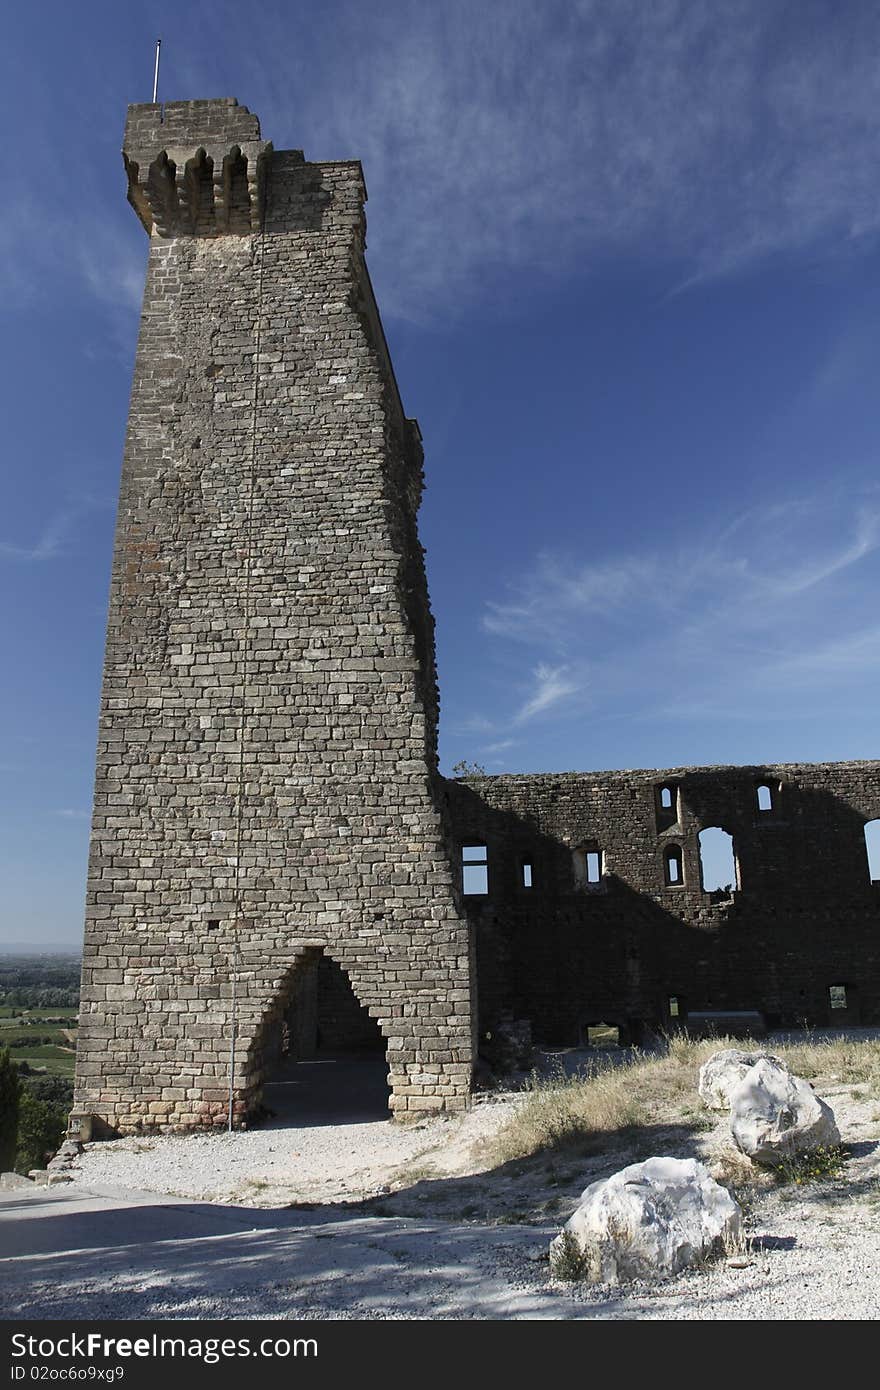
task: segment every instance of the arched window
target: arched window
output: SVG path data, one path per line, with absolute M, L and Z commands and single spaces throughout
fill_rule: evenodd
M 880 882 L 880 819 L 874 819 L 865 825 L 865 838 L 868 863 L 869 878 L 871 882 Z
M 732 836 L 719 827 L 708 827 L 699 833 L 701 879 L 703 892 L 733 892 L 739 887 L 738 872 Z
M 678 819 L 678 787 L 672 783 L 664 783 L 655 786 L 655 811 L 658 830 L 665 830 L 675 824 Z
M 767 783 L 760 783 L 757 787 L 757 807 L 760 812 L 772 812 L 774 808 L 774 799 L 772 787 Z
M 682 886 L 684 881 L 683 872 L 683 859 L 681 845 L 671 844 L 665 847 L 663 858 L 665 882 L 667 886 Z

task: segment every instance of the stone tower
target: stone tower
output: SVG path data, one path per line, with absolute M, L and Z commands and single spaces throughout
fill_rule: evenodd
M 437 704 L 432 621 L 415 521 L 423 482 L 419 429 L 404 416 L 364 260 L 364 182 L 359 162 L 312 163 L 261 140 L 258 118 L 230 99 L 129 107 L 124 149 L 130 200 L 151 241 L 131 402 L 115 544 L 99 736 L 87 907 L 75 1112 L 117 1131 L 226 1123 L 230 1093 L 236 1123 L 258 1102 L 274 1028 L 320 960 L 333 960 L 385 1036 L 394 1111 L 456 1110 L 467 1105 L 473 1053 L 472 950 L 451 867 L 436 760 Z

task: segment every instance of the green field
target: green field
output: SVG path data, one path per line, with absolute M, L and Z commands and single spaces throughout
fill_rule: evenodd
M 77 1007 L 57 1006 L 48 1006 L 44 1008 L 26 1009 L 16 1005 L 0 1004 L 0 1029 L 4 1026 L 4 1020 L 15 1020 L 30 1019 L 39 1020 L 45 1018 L 60 1018 L 76 1020 L 79 1011 Z
M 58 1076 L 73 1077 L 76 1042 L 64 1035 L 70 1033 L 75 1034 L 77 1012 L 76 1008 L 49 1007 L 43 1010 L 36 1009 L 26 1010 L 4 1006 L 0 1015 L 0 1046 L 9 1045 L 13 1062 L 25 1062 L 32 1071 Z M 62 1023 L 53 1022 L 58 1019 L 64 1019 Z

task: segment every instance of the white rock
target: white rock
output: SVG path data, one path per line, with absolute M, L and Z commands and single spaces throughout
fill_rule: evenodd
M 579 1275 L 595 1283 L 670 1276 L 739 1238 L 741 1227 L 741 1209 L 726 1190 L 712 1179 L 707 1169 L 695 1160 L 658 1157 L 627 1167 L 607 1179 L 591 1184 L 583 1193 L 579 1207 L 550 1246 L 551 1271 L 561 1272 L 560 1258 L 573 1243 L 582 1260 Z
M 840 1137 L 832 1109 L 816 1095 L 809 1083 L 764 1059 L 749 1070 L 731 1094 L 731 1131 L 738 1148 L 755 1162 L 773 1167 L 798 1154 L 808 1152 L 818 1147 L 839 1145 Z
M 767 1060 L 784 1071 L 788 1070 L 786 1063 L 772 1054 L 762 1051 L 749 1052 L 736 1049 L 725 1049 L 715 1053 L 701 1066 L 699 1074 L 699 1094 L 711 1110 L 728 1111 L 730 1104 L 730 1095 L 747 1073 L 761 1060 Z

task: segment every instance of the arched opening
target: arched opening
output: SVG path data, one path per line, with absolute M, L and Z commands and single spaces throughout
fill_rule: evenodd
M 289 974 L 279 994 L 265 1016 L 251 1050 L 251 1110 L 272 1123 L 302 1126 L 367 1122 L 389 1118 L 389 1091 L 386 1040 L 377 1022 L 357 998 L 347 973 L 318 947 L 305 952 Z
M 699 839 L 701 880 L 703 891 L 714 894 L 721 898 L 730 897 L 739 886 L 738 869 L 732 836 L 719 827 L 707 827 L 700 832 Z
M 866 823 L 864 830 L 868 865 L 869 880 L 873 883 L 880 883 L 880 819 L 876 819 Z
M 677 822 L 679 815 L 677 786 L 671 783 L 664 783 L 655 787 L 655 806 L 657 826 L 658 830 L 667 829 Z
M 683 858 L 681 845 L 671 844 L 665 848 L 663 857 L 664 871 L 664 879 L 666 886 L 679 887 L 684 884 Z

